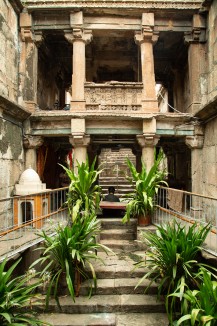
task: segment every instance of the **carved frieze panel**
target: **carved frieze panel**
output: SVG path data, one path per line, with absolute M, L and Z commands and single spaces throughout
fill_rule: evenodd
M 114 110 L 129 111 L 127 110 L 133 111 L 137 111 L 141 104 L 142 94 L 142 83 L 124 83 L 118 82 L 113 84 L 111 83 L 101 85 L 92 83 L 87 83 L 85 87 L 85 94 L 86 106 L 91 110 L 96 110 L 97 106 L 101 110 Z
M 37 2 L 34 0 L 27 0 L 25 3 L 26 6 L 30 8 L 39 8 L 37 7 L 44 8 L 64 8 L 62 7 L 69 8 L 111 8 L 134 8 L 151 9 L 149 8 L 156 9 L 199 9 L 202 3 L 202 0 L 194 0 L 196 1 L 188 0 L 182 1 L 178 0 L 174 1 L 175 0 L 169 0 L 165 1 L 159 0 L 127 0 L 121 1 L 123 0 L 109 0 L 105 1 L 99 0 L 85 0 L 87 1 L 81 0 L 80 1 L 74 0 L 59 0 L 53 1 L 37 0 Z
M 86 110 L 89 111 L 99 111 L 103 112 L 104 111 L 109 112 L 107 111 L 118 112 L 129 112 L 140 111 L 142 107 L 141 105 L 109 105 L 89 104 L 86 105 Z

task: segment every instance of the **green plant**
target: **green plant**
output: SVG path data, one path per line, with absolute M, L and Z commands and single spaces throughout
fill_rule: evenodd
M 73 221 L 75 216 L 76 216 L 78 208 L 81 211 L 85 210 L 94 211 L 99 207 L 101 188 L 96 183 L 98 177 L 102 170 L 95 170 L 96 157 L 90 166 L 88 159 L 84 162 L 80 163 L 77 162 L 77 172 L 74 171 L 62 166 L 66 172 L 71 181 L 69 187 L 66 204 L 67 204 L 70 215 Z M 78 206 L 77 201 L 80 201 Z
M 161 149 L 157 157 L 155 154 L 155 160 L 153 165 L 149 172 L 146 167 L 142 162 L 142 168 L 141 172 L 137 172 L 136 168 L 133 163 L 129 160 L 127 160 L 127 164 L 129 168 L 131 175 L 129 179 L 135 190 L 124 197 L 130 199 L 126 207 L 126 212 L 123 218 L 123 223 L 125 223 L 131 219 L 129 218 L 141 215 L 151 214 L 154 209 L 154 199 L 160 185 L 168 185 L 164 180 L 167 174 L 167 173 L 163 168 L 162 171 L 159 167 L 164 157 L 164 153 Z
M 38 325 L 49 325 L 46 323 L 41 321 L 36 318 L 32 309 L 31 310 L 31 305 L 37 301 L 40 297 L 34 292 L 40 283 L 41 282 L 32 282 L 32 278 L 35 276 L 30 273 L 25 275 L 14 277 L 12 275 L 15 269 L 21 260 L 20 259 L 12 265 L 7 271 L 6 268 L 6 259 L 0 265 L 0 326 L 31 325 L 31 326 Z
M 149 251 L 147 251 L 145 260 L 138 263 L 135 267 L 148 267 L 148 271 L 139 282 L 139 284 L 145 279 L 150 278 L 150 286 L 154 281 L 158 281 L 158 295 L 166 294 L 166 308 L 169 319 L 172 325 L 173 315 L 179 304 L 175 297 L 168 296 L 179 288 L 179 299 L 181 299 L 185 291 L 186 287 L 193 288 L 198 287 L 199 282 L 196 276 L 199 268 L 201 265 L 199 262 L 199 254 L 202 245 L 205 240 L 207 235 L 210 230 L 210 225 L 203 226 L 198 226 L 196 223 L 189 227 L 182 225 L 174 220 L 171 224 L 167 224 L 163 226 L 157 226 L 156 233 L 148 232 L 143 232 L 143 238 L 149 247 Z
M 59 307 L 59 290 L 62 279 L 66 280 L 67 285 L 70 295 L 74 301 L 76 296 L 78 296 L 81 281 L 81 277 L 85 279 L 89 279 L 89 272 L 90 272 L 94 282 L 94 287 L 96 287 L 96 276 L 92 261 L 97 259 L 101 260 L 99 256 L 96 253 L 99 248 L 106 252 L 110 249 L 97 242 L 97 236 L 100 231 L 100 223 L 97 219 L 95 213 L 86 211 L 82 212 L 78 210 L 77 215 L 73 217 L 73 222 L 71 226 L 58 226 L 56 230 L 56 236 L 48 236 L 43 230 L 41 235 L 44 239 L 44 245 L 41 249 L 43 250 L 43 254 L 32 266 L 39 263 L 47 265 L 42 270 L 42 275 L 49 272 L 51 276 L 46 297 L 46 305 L 48 307 L 50 295 L 53 294 Z M 90 296 L 92 289 L 92 283 L 90 280 Z M 88 265 L 90 271 L 85 270 Z
M 209 326 L 213 326 L 217 325 L 217 281 L 212 279 L 213 274 L 205 269 L 206 268 L 201 267 L 197 276 L 197 278 L 201 280 L 201 282 L 198 289 L 192 290 L 188 288 L 184 293 L 182 302 L 181 307 L 181 318 L 176 322 L 174 322 L 174 325 L 179 326 L 180 324 L 193 326 L 196 325 L 202 326 L 204 325 Z M 171 294 L 172 297 L 180 298 L 179 288 L 175 293 Z

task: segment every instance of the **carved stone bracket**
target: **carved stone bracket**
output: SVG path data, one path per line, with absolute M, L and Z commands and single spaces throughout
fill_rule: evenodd
M 86 44 L 90 43 L 92 39 L 93 35 L 92 34 L 92 30 L 84 30 L 80 28 L 77 28 L 72 30 L 72 33 L 65 33 L 65 37 L 69 43 L 73 44 L 73 42 L 78 41 L 82 41 Z
M 186 43 L 191 43 L 189 44 L 196 43 L 202 43 L 206 42 L 206 26 L 204 17 L 198 14 L 196 14 L 193 16 L 192 27 L 192 31 L 190 32 L 185 32 L 184 35 L 184 39 Z
M 44 41 L 44 37 L 42 32 L 38 33 L 33 35 L 33 40 L 37 47 L 40 47 L 43 41 Z
M 32 28 L 26 27 L 22 27 L 21 30 L 21 40 L 24 42 L 33 42 L 33 35 L 31 29 Z
M 25 135 L 23 138 L 23 144 L 26 149 L 36 149 L 40 147 L 43 143 L 44 142 L 44 138 L 41 136 L 37 136 Z
M 193 32 L 185 32 L 184 35 L 184 40 L 186 43 L 193 44 L 198 43 L 202 43 L 206 42 L 206 39 L 205 30 L 197 28 L 196 30 L 196 28 L 191 31 Z
M 197 135 L 193 136 L 186 136 L 185 141 L 186 145 L 191 149 L 202 149 L 203 147 L 204 140 L 204 136 L 200 135 Z
M 155 134 L 145 134 L 141 135 L 137 135 L 137 140 L 139 144 L 142 148 L 145 147 L 155 147 L 160 139 L 160 137 Z
M 134 37 L 136 44 L 140 44 L 145 42 L 155 44 L 157 41 L 159 37 L 159 33 L 158 32 L 154 32 L 152 28 L 147 26 L 142 28 L 142 32 L 140 32 L 136 31 Z
M 76 148 L 77 147 L 87 147 L 90 143 L 90 137 L 89 135 L 79 134 L 81 135 L 77 134 L 79 135 L 73 135 L 69 137 L 69 141 L 72 145 L 72 146 Z

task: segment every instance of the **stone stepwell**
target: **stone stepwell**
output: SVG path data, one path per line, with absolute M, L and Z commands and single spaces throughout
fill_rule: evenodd
M 81 287 L 80 294 L 74 301 L 67 295 L 60 297 L 60 302 L 62 309 L 60 313 L 54 299 L 50 301 L 49 310 L 45 313 L 41 313 L 40 319 L 49 323 L 54 326 L 82 326 L 80 325 L 93 326 L 163 326 L 169 325 L 165 311 L 164 301 L 157 301 L 157 289 L 155 285 L 150 286 L 148 294 L 144 294 L 144 291 L 149 282 L 145 281 L 135 289 L 140 279 L 144 274 L 144 269 L 134 269 L 134 264 L 139 261 L 144 252 L 138 251 L 136 237 L 137 227 L 136 220 L 132 220 L 129 224 L 123 225 L 120 218 L 106 218 L 101 220 L 102 229 L 101 236 L 101 242 L 113 250 L 114 253 L 107 255 L 103 252 L 97 252 L 104 262 L 97 261 L 94 265 L 98 281 L 98 285 L 96 291 L 90 299 L 88 296 L 88 282 L 83 282 Z

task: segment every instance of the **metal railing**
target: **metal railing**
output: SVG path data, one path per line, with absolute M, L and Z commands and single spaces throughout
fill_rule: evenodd
M 160 187 L 158 193 L 156 200 L 156 208 L 153 219 L 153 223 L 161 225 L 175 219 L 186 225 L 197 223 L 200 225 L 205 225 L 208 223 L 212 224 L 211 230 L 208 235 L 204 246 L 204 250 L 216 256 L 217 256 L 217 198 L 206 196 L 176 189 L 170 188 Z
M 68 211 L 66 206 L 64 205 L 68 188 L 66 187 L 39 193 L 23 196 L 16 196 L 0 200 L 0 261 L 7 257 L 11 257 L 42 241 L 39 233 L 44 230 L 50 234 L 53 234 L 58 223 L 67 223 L 68 217 Z M 209 223 L 213 226 L 207 237 L 204 249 L 217 257 L 217 198 L 196 194 L 176 189 L 161 187 L 156 198 L 156 209 L 153 218 L 153 224 L 162 224 L 167 223 L 174 219 L 177 219 L 187 226 L 196 223 L 203 225 Z
M 16 196 L 0 200 L 0 261 L 7 257 L 11 257 L 38 243 L 43 239 L 40 236 L 40 231 L 45 230 L 51 234 L 55 232 L 54 230 L 58 223 L 66 223 L 67 219 L 67 208 L 64 204 L 66 200 L 66 196 L 68 187 L 22 196 Z

